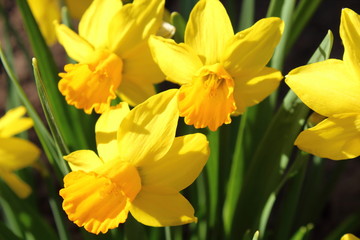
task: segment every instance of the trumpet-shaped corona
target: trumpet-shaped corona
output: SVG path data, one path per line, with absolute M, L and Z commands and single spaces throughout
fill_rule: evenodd
M 117 55 L 105 50 L 97 50 L 86 62 L 78 64 L 69 64 L 65 66 L 65 73 L 60 73 L 59 76 L 63 79 L 59 83 L 59 89 L 66 97 L 67 102 L 79 108 L 83 108 L 86 113 L 91 114 L 93 107 L 96 112 L 104 112 L 110 104 L 110 101 L 116 98 L 116 89 L 121 85 L 122 71 L 122 60 Z
M 178 119 L 177 90 L 170 90 L 150 98 L 130 111 L 127 104 L 123 103 L 104 112 L 100 117 L 95 127 L 98 155 L 94 152 L 89 150 L 82 150 L 76 151 L 65 157 L 73 171 L 64 177 L 64 188 L 60 190 L 60 194 L 63 198 L 63 208 L 71 221 L 90 232 L 97 234 L 101 232 L 105 233 L 110 229 L 116 228 L 119 224 L 125 222 L 129 212 L 141 223 L 151 226 L 169 226 L 185 224 L 197 221 L 192 206 L 179 192 L 191 184 L 200 173 L 206 162 L 209 155 L 208 144 L 205 136 L 201 134 L 193 134 L 174 138 Z

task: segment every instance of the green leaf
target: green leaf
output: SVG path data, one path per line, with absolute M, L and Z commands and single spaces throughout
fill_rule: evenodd
M 242 3 L 238 26 L 238 31 L 248 28 L 252 26 L 254 22 L 255 5 L 255 1 L 253 0 L 243 0 Z
M 308 236 L 310 231 L 312 230 L 314 226 L 312 224 L 308 224 L 308 225 L 300 227 L 300 229 L 289 239 L 292 240 L 303 240 L 307 239 Z
M 12 232 L 4 223 L 0 221 L 0 239 L 9 240 L 22 240 Z
M 184 35 L 185 31 L 186 23 L 183 17 L 177 12 L 172 12 L 170 16 L 170 20 L 172 25 L 174 26 L 176 30 L 174 36 L 174 40 L 178 43 L 184 42 Z
M 286 49 L 287 53 L 292 47 L 302 31 L 313 15 L 318 8 L 320 4 L 323 0 L 302 0 L 298 4 L 294 13 L 292 17 L 292 27 L 291 32 L 292 32 L 288 39 Z
M 54 111 L 53 110 L 54 119 L 67 145 L 70 146 L 71 150 L 83 148 L 89 148 L 89 146 L 94 146 L 93 142 L 94 136 L 94 131 L 88 131 L 88 127 L 93 128 L 94 124 L 93 117 L 88 116 L 84 113 L 67 104 L 64 98 L 59 92 L 57 87 L 59 79 L 56 65 L 52 55 L 42 35 L 26 0 L 16 0 L 17 4 L 22 15 L 25 28 L 30 40 L 31 46 L 39 65 L 39 70 L 44 81 L 43 81 L 45 88 L 48 93 L 48 99 L 53 107 Z
M 305 123 L 305 119 L 309 112 L 309 110 L 293 92 L 289 91 L 279 109 L 270 124 L 251 161 L 245 177 L 242 190 L 235 215 L 238 218 L 233 221 L 232 227 L 236 235 L 242 234 L 248 229 L 258 229 L 263 209 L 269 197 L 276 189 L 287 166 L 293 147 L 293 143 Z M 315 56 L 320 55 L 324 57 L 328 56 L 328 53 L 324 55 L 322 50 L 330 51 L 332 40 L 330 32 L 320 45 L 319 50 L 314 53 Z
M 37 88 L 38 93 L 43 110 L 53 137 L 54 137 L 54 141 L 56 146 L 59 153 L 58 157 L 54 158 L 59 169 L 64 175 L 69 173 L 69 169 L 64 160 L 62 160 L 62 156 L 67 155 L 70 153 L 66 145 L 63 140 L 63 137 L 54 119 L 54 109 L 49 100 L 49 97 L 45 89 L 44 83 L 41 77 L 38 67 L 37 60 L 34 58 L 32 59 L 35 81 Z
M 16 220 L 20 227 L 22 234 L 28 239 L 45 240 L 52 239 L 56 240 L 59 239 L 52 228 L 50 226 L 39 214 L 33 207 L 29 205 L 27 199 L 20 199 L 5 185 L 1 186 L 1 191 L 0 200 L 1 206 L 5 206 L 11 209 L 15 214 Z

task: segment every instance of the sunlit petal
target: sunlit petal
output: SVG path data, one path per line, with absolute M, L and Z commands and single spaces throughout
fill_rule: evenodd
M 185 43 L 192 47 L 197 53 L 201 59 L 205 64 L 214 64 L 220 61 L 220 57 L 225 48 L 226 43 L 234 34 L 230 20 L 223 5 L 217 0 L 200 0 L 193 9 L 190 15 L 185 32 Z
M 235 112 L 237 114 L 242 114 L 247 107 L 257 104 L 272 93 L 279 85 L 280 82 L 283 77 L 280 71 L 272 68 L 265 67 L 259 72 L 254 76 L 250 77 L 236 77 L 235 80 L 234 97 L 236 104 L 237 108 Z
M 57 37 L 59 42 L 65 49 L 69 57 L 79 62 L 84 61 L 86 61 L 89 56 L 94 53 L 94 49 L 93 47 L 88 41 L 81 37 L 66 26 L 62 24 L 59 24 L 55 22 L 55 26 Z
M 295 144 L 301 149 L 320 157 L 333 159 L 334 160 L 338 160 L 354 158 L 360 155 L 360 115 L 356 112 L 351 114 L 343 114 L 335 115 L 324 120 L 314 127 L 304 131 L 299 135 L 295 142 Z
M 358 238 L 352 234 L 344 234 L 346 235 L 342 236 L 341 240 L 359 240 L 359 238 Z
M 56 41 L 56 37 L 55 30 L 53 25 L 53 21 L 59 21 L 60 19 L 60 8 L 57 1 L 49 0 L 27 0 L 28 3 L 39 27 L 41 32 L 45 39 L 47 44 L 50 45 L 54 44 Z
M 149 38 L 150 47 L 155 60 L 161 69 L 167 77 L 168 80 L 179 84 L 183 84 L 190 83 L 192 79 L 195 74 L 203 65 L 200 59 L 193 50 L 188 45 L 181 43 L 177 44 L 171 39 L 166 39 L 161 37 L 153 36 Z
M 111 50 L 121 56 L 125 55 L 127 51 L 128 51 L 144 41 L 146 41 L 151 34 L 155 34 L 161 25 L 164 8 L 164 0 L 134 0 L 134 2 L 126 5 L 116 14 L 110 23 L 109 28 L 113 30 L 108 32 L 108 39 L 112 40 L 109 44 Z M 120 29 L 117 32 L 112 29 Z
M 339 113 L 360 112 L 360 103 L 359 99 L 360 93 L 360 81 L 351 74 L 347 65 L 340 60 L 329 59 L 323 62 L 316 63 L 300 67 L 293 70 L 286 76 L 286 82 L 290 87 L 299 97 L 303 102 L 315 111 L 322 115 L 328 116 Z
M 96 153 L 90 150 L 80 150 L 73 152 L 66 156 L 64 156 L 64 158 L 69 164 L 70 168 L 74 171 L 81 170 L 86 172 L 91 171 L 102 165 L 105 162 L 97 156 Z
M 143 187 L 142 191 L 138 194 L 136 198 L 132 203 L 130 210 L 131 213 L 137 221 L 149 226 L 159 227 L 162 226 L 174 226 L 198 221 L 194 214 L 194 210 L 190 203 L 178 192 L 164 189 L 158 188 Z
M 175 134 L 178 118 L 178 109 L 176 95 L 177 91 L 176 89 L 172 89 L 153 96 L 143 103 L 134 108 L 123 120 L 118 131 L 118 141 L 119 151 L 123 159 L 133 162 L 134 165 L 138 166 L 147 161 L 152 161 L 160 158 L 167 153 L 172 144 Z
M 238 33 L 228 41 L 224 52 L 221 57 L 221 61 L 223 64 L 225 69 L 234 77 L 249 76 L 257 74 L 270 60 L 276 46 L 279 42 L 283 32 L 284 24 L 282 20 L 273 16 L 272 18 L 265 18 L 258 21 L 253 26 Z
M 189 186 L 198 177 L 208 158 L 209 153 L 208 142 L 204 134 L 193 134 L 175 138 L 173 144 L 165 156 L 157 161 L 150 162 L 142 166 L 140 172 L 142 179 L 142 183 L 144 186 L 151 185 L 168 187 L 180 191 Z
M 116 107 L 114 107 L 103 113 L 99 118 L 95 126 L 96 140 L 97 146 L 97 150 L 100 157 L 104 162 L 114 159 L 118 155 L 117 142 L 117 132 L 123 119 L 129 112 L 129 107 L 127 103 L 123 102 Z
M 342 40 L 345 48 L 344 55 L 343 59 L 344 59 L 345 64 L 348 64 L 352 72 L 360 79 L 360 69 L 359 65 L 360 61 L 360 48 L 359 44 L 360 40 L 360 15 L 359 15 L 350 9 L 344 8 L 341 15 L 340 34 Z
M 108 40 L 107 37 L 109 30 L 109 25 L 111 20 L 117 12 L 119 12 L 122 7 L 122 0 L 94 0 L 90 6 L 83 15 L 79 24 L 79 35 L 85 39 L 89 42 L 96 48 L 103 48 L 107 47 Z M 116 30 L 110 30 L 116 32 L 121 31 L 121 29 Z

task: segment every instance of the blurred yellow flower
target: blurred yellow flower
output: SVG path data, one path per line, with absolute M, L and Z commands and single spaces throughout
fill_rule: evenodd
M 154 96 L 150 98 L 130 111 L 127 103 L 123 103 L 103 113 L 97 122 L 95 129 L 98 155 L 89 150 L 82 150 L 76 151 L 65 157 L 73 171 L 64 177 L 64 188 L 60 190 L 60 194 L 63 198 L 63 208 L 68 215 L 69 219 L 79 226 L 83 226 L 87 231 L 97 234 L 101 232 L 105 233 L 110 229 L 116 228 L 119 224 L 125 222 L 130 211 L 134 218 L 145 225 L 154 226 L 168 226 L 185 224 L 197 221 L 192 206 L 179 192 L 191 184 L 200 173 L 206 162 L 209 154 L 208 143 L 205 136 L 198 133 L 175 138 L 178 117 L 178 111 L 176 97 L 177 90 L 170 90 Z
M 46 41 L 48 45 L 53 45 L 56 41 L 56 35 L 54 26 L 53 21 L 55 20 L 60 21 L 61 17 L 60 9 L 60 5 L 59 1 L 53 0 L 28 0 L 28 3 L 35 18 L 39 26 L 40 30 Z M 81 16 L 93 0 L 65 0 L 66 5 L 69 9 L 70 15 L 79 20 Z
M 8 111 L 0 120 L 0 178 L 4 180 L 6 183 L 19 197 L 24 198 L 28 196 L 31 192 L 31 188 L 16 175 L 16 174 L 12 172 L 31 165 L 36 161 L 40 154 L 40 150 L 35 145 L 30 142 L 13 136 L 24 131 L 32 127 L 33 123 L 30 118 L 22 117 L 26 112 L 25 107 L 18 107 Z
M 181 116 L 185 117 L 186 124 L 193 125 L 197 128 L 209 127 L 210 130 L 214 131 L 223 124 L 229 124 L 231 120 L 230 115 L 243 113 L 247 107 L 258 103 L 266 97 L 277 87 L 282 76 L 279 71 L 265 66 L 272 56 L 274 49 L 281 37 L 283 30 L 283 21 L 278 18 L 268 18 L 260 20 L 251 27 L 234 35 L 233 29 L 229 18 L 222 4 L 217 0 L 200 0 L 195 6 L 190 15 L 185 32 L 185 43 L 178 44 L 171 40 L 154 36 L 150 37 L 150 47 L 155 60 L 169 81 L 177 83 L 181 85 L 178 101 Z
M 359 238 L 358 238 L 352 234 L 344 234 L 346 235 L 342 236 L 341 240 L 359 240 Z
M 154 34 L 159 29 L 162 19 L 164 8 L 164 0 L 137 0 L 124 6 L 120 0 L 95 0 L 84 14 L 79 24 L 79 34 L 77 34 L 64 25 L 56 25 L 58 40 L 64 47 L 70 57 L 79 62 L 78 64 L 69 64 L 65 66 L 65 73 L 60 73 L 59 89 L 69 104 L 81 109 L 90 114 L 93 109 L 98 113 L 106 111 L 110 106 L 110 102 L 118 95 L 125 101 L 131 105 L 137 105 L 156 93 L 153 84 L 163 80 L 164 76 L 153 60 L 151 56 L 147 41 L 150 34 Z
M 300 149 L 318 156 L 335 160 L 354 158 L 360 155 L 360 78 L 360 16 L 350 9 L 343 9 L 341 17 L 340 34 L 345 49 L 343 60 L 331 59 L 321 62 L 312 64 L 294 69 L 286 76 L 286 82 L 290 87 L 299 97 L 303 102 L 316 112 L 327 118 L 315 126 L 300 133 L 295 143 Z

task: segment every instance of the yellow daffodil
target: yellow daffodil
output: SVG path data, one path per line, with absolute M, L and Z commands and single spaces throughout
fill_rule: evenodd
M 56 41 L 56 36 L 55 29 L 53 24 L 53 20 L 60 21 L 61 17 L 60 8 L 60 2 L 55 0 L 28 0 L 28 3 L 35 18 L 39 26 L 40 30 L 46 41 L 48 45 L 53 45 Z M 80 19 L 80 18 L 86 9 L 90 4 L 93 0 L 66 0 L 65 3 L 69 10 L 72 17 L 76 19 Z
M 352 234 L 344 234 L 346 235 L 342 236 L 341 240 L 360 240 L 360 239 L 355 236 Z
M 125 222 L 129 212 L 141 223 L 151 226 L 164 226 L 179 225 L 193 222 L 197 220 L 194 216 L 194 210 L 191 205 L 179 192 L 191 184 L 200 173 L 207 160 L 209 154 L 208 143 L 205 136 L 198 133 L 175 138 L 178 116 L 178 111 L 176 97 L 177 90 L 170 90 L 150 98 L 130 111 L 127 103 L 122 103 L 117 107 L 104 112 L 97 121 L 95 129 L 98 155 L 91 150 L 82 150 L 76 151 L 63 158 L 69 162 L 72 171 L 64 179 L 64 188 L 60 190 L 60 194 L 63 198 L 63 208 L 68 215 L 69 219 L 79 226 L 83 226 L 87 231 L 97 234 L 101 232 L 105 233 L 110 229 L 115 228 L 121 223 Z
M 32 127 L 33 123 L 30 118 L 21 117 L 26 113 L 25 107 L 18 107 L 7 112 L 0 120 L 0 178 L 4 180 L 6 183 L 19 197 L 24 198 L 28 196 L 31 192 L 31 188 L 16 175 L 13 171 L 29 166 L 39 157 L 40 153 L 39 149 L 35 145 L 30 142 L 13 136 Z
M 185 122 L 198 128 L 208 127 L 214 131 L 220 126 L 231 122 L 230 113 L 240 114 L 244 112 L 247 107 L 258 103 L 271 93 L 278 85 L 283 76 L 279 71 L 265 66 L 272 56 L 274 49 L 281 37 L 283 30 L 283 22 L 278 18 L 268 18 L 260 20 L 251 27 L 234 35 L 231 23 L 224 7 L 218 0 L 200 0 L 195 6 L 190 15 L 185 32 L 185 43 L 178 44 L 171 40 L 154 36 L 150 38 L 150 48 L 155 60 L 169 81 L 177 83 L 181 85 L 179 92 L 178 100 L 180 115 L 185 117 Z
M 286 82 L 290 87 L 299 97 L 303 102 L 316 112 L 328 118 L 319 123 L 315 126 L 300 133 L 295 143 L 300 149 L 318 156 L 336 160 L 353 158 L 360 155 L 360 103 L 358 100 L 360 96 L 360 16 L 349 9 L 343 9 L 341 17 L 340 33 L 345 49 L 343 60 L 332 59 L 300 67 L 293 70 L 286 76 Z
M 153 84 L 162 81 L 164 77 L 160 70 L 154 62 L 151 56 L 147 41 L 149 36 L 158 30 L 162 21 L 164 6 L 164 0 L 136 0 L 132 3 L 124 5 L 120 0 L 95 0 L 85 12 L 79 24 L 79 34 L 77 34 L 64 25 L 56 25 L 58 39 L 65 49 L 70 57 L 79 62 L 78 64 L 69 64 L 65 66 L 65 73 L 60 73 L 61 79 L 58 86 L 60 91 L 65 96 L 67 103 L 83 110 L 87 113 L 91 113 L 93 109 L 98 113 L 106 111 L 110 106 L 110 102 L 118 95 L 131 105 L 137 105 L 156 93 Z

